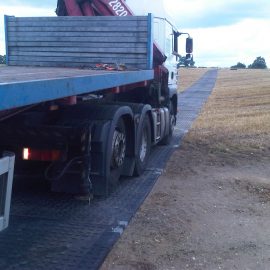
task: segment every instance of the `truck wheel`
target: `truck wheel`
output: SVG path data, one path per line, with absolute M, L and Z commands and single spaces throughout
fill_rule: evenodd
M 135 159 L 135 164 L 134 175 L 138 176 L 141 175 L 146 167 L 149 158 L 151 147 L 151 127 L 150 120 L 148 115 L 145 115 L 142 125 L 141 129 L 138 133 L 138 146 L 137 153 Z
M 122 171 L 125 158 L 126 154 L 126 135 L 125 126 L 124 122 L 122 118 L 120 118 L 117 123 L 114 130 L 111 147 L 112 147 L 111 157 L 110 164 L 110 172 L 109 181 L 110 189 L 117 185 L 119 179 Z
M 176 115 L 174 113 L 173 105 L 171 101 L 170 106 L 170 117 L 169 128 L 169 132 L 160 142 L 160 144 L 165 145 L 171 144 L 170 143 L 170 142 L 172 138 L 173 133 L 175 125 L 176 125 Z

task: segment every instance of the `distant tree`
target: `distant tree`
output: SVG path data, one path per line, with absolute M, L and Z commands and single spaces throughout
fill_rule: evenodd
M 252 64 L 249 65 L 248 68 L 253 69 L 266 69 L 267 67 L 266 62 L 264 58 L 260 56 L 261 57 L 257 57 Z
M 239 61 L 236 65 L 232 66 L 231 67 L 231 68 L 244 69 L 246 68 L 246 65 L 240 62 Z
M 5 56 L 0 55 L 0 64 L 6 64 L 6 56 L 4 55 Z

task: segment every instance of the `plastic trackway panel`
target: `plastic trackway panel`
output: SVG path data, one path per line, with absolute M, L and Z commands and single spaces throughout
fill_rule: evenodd
M 12 270 L 18 269 L 22 270 L 37 269 L 43 270 L 66 269 L 74 270 L 81 269 L 98 269 L 113 245 L 117 240 L 151 190 L 162 171 L 168 159 L 176 147 L 180 144 L 181 140 L 197 116 L 212 90 L 216 80 L 217 70 L 211 70 L 186 91 L 179 95 L 179 107 L 180 111 L 175 132 L 171 145 L 167 146 L 158 146 L 154 148 L 148 168 L 141 177 L 124 179 L 116 190 L 106 199 L 95 199 L 90 204 L 76 200 L 71 196 L 50 193 L 45 187 L 36 182 L 23 187 L 15 186 L 12 201 L 10 224 L 9 228 L 0 233 L 0 269 Z

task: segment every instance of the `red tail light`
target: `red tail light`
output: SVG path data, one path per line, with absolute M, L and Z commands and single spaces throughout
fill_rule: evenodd
M 23 148 L 22 158 L 23 160 L 27 160 L 46 161 L 53 161 L 60 160 L 62 156 L 62 152 L 59 150 L 40 150 L 28 148 Z

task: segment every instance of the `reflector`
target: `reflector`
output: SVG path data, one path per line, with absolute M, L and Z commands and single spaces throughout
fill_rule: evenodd
M 27 160 L 46 161 L 55 161 L 61 159 L 61 151 L 59 150 L 40 150 L 27 148 L 23 148 L 23 157 L 22 155 L 23 160 Z
M 29 148 L 24 148 L 23 151 L 23 160 L 29 160 Z

